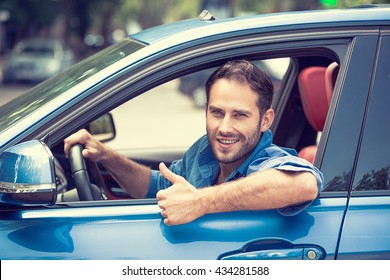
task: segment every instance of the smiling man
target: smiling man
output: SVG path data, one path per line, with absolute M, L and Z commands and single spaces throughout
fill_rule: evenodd
M 136 163 L 120 155 L 95 139 L 85 130 L 80 131 L 65 139 L 65 153 L 68 154 L 70 147 L 77 143 L 84 144 L 83 157 L 102 162 L 118 183 L 134 197 L 157 197 L 165 225 L 172 225 L 188 223 L 208 213 L 214 213 L 241 210 L 277 209 L 282 215 L 295 215 L 307 207 L 317 196 L 322 187 L 323 176 L 320 171 L 308 162 L 296 156 L 294 151 L 284 149 L 272 144 L 272 134 L 269 129 L 274 119 L 274 112 L 271 106 L 273 94 L 273 85 L 268 75 L 253 64 L 246 60 L 234 60 L 224 64 L 211 75 L 206 84 L 207 103 L 206 110 L 206 124 L 207 134 L 194 143 L 184 155 L 182 159 L 173 162 L 168 169 L 162 162 L 158 171 Z

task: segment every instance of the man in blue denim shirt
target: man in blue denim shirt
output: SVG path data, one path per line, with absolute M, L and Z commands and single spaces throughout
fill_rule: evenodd
M 308 162 L 297 157 L 295 151 L 280 148 L 272 143 L 272 134 L 269 128 L 274 120 L 274 112 L 271 108 L 273 93 L 273 85 L 268 75 L 247 60 L 236 60 L 225 63 L 212 74 L 206 84 L 207 105 L 206 110 L 206 126 L 207 134 L 198 140 L 185 154 L 183 158 L 172 163 L 169 169 L 161 162 L 158 172 L 136 163 L 122 156 L 96 140 L 84 129 L 65 139 L 65 155 L 73 144 L 80 143 L 84 145 L 83 156 L 96 161 L 101 161 L 117 182 L 135 198 L 157 197 L 164 221 L 168 225 L 188 223 L 208 213 L 244 210 L 278 209 L 282 215 L 293 215 L 299 213 L 315 199 L 322 188 L 322 173 Z

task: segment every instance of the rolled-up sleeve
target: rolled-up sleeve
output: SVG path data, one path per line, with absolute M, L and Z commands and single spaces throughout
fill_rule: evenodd
M 155 198 L 158 191 L 158 186 L 157 181 L 158 183 L 158 177 L 160 176 L 160 172 L 156 170 L 151 170 L 151 179 L 150 181 L 148 193 L 147 192 L 146 198 Z

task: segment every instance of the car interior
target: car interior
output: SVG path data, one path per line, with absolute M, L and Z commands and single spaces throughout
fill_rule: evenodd
M 314 164 L 320 164 L 316 159 L 317 149 L 326 120 L 339 69 L 339 62 L 334 59 L 321 55 L 302 55 L 287 57 L 283 58 L 285 64 L 281 75 L 274 74 L 268 69 L 275 86 L 275 94 L 274 98 L 276 117 L 272 127 L 274 143 L 280 146 L 296 149 L 299 156 Z M 115 181 L 100 163 L 96 163 L 86 160 L 86 164 L 94 195 L 92 199 L 80 199 L 74 187 L 76 183 L 72 175 L 70 163 L 63 153 L 63 142 L 51 148 L 56 160 L 57 185 L 59 193 L 57 203 L 84 200 L 122 200 L 131 198 Z M 136 147 L 123 149 L 124 155 L 142 164 L 149 166 L 153 169 L 158 169 L 159 162 L 165 162 L 168 166 L 173 160 L 181 158 L 182 153 L 188 148 L 189 146 L 177 148 L 173 146 L 141 148 Z M 99 132 L 99 126 L 93 126 L 97 122 L 104 123 L 109 133 L 105 131 L 101 140 L 109 145 L 122 134 L 118 125 L 117 110 L 129 110 L 117 108 L 104 115 L 94 122 L 89 124 L 85 128 L 95 135 Z M 170 86 L 174 85 L 178 88 L 196 88 L 196 76 L 200 73 L 192 73 L 185 76 L 185 79 L 177 79 L 168 83 Z M 204 126 L 204 107 L 199 109 L 199 103 L 193 105 L 195 111 L 200 117 L 200 126 Z M 148 119 L 159 119 L 158 112 L 151 112 L 147 110 L 146 114 Z M 158 94 L 159 88 L 164 86 L 164 84 L 151 91 L 158 91 L 152 94 L 145 93 L 140 96 L 148 96 L 147 100 L 152 99 L 153 94 Z M 275 63 L 269 63 L 269 68 L 282 63 L 275 58 Z M 186 127 L 180 129 L 194 130 L 194 127 L 186 125 Z M 181 95 L 190 100 L 188 91 Z M 189 86 L 182 85 L 183 81 L 193 84 Z M 144 107 L 139 103 L 134 111 Z M 260 67 L 266 68 L 266 64 L 261 61 Z M 126 119 L 124 128 L 131 129 L 126 127 L 130 122 Z M 127 102 L 130 103 L 142 97 L 138 97 Z M 144 143 L 150 140 L 138 140 L 138 142 Z M 197 138 L 193 138 L 190 143 L 196 142 Z M 183 135 L 188 131 L 181 131 Z M 141 128 L 141 132 L 146 130 Z

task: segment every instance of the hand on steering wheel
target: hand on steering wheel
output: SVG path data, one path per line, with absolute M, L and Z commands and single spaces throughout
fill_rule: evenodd
M 82 154 L 83 146 L 78 144 L 71 147 L 69 151 L 69 157 L 71 169 L 72 176 L 78 193 L 79 199 L 82 201 L 90 201 L 94 200 L 93 198 L 92 189 L 87 170 L 84 158 L 83 158 Z
M 104 194 L 104 181 L 100 174 L 97 166 L 95 162 L 90 161 L 93 168 L 94 174 L 98 174 L 99 178 L 94 178 L 98 181 L 99 187 L 92 185 L 88 174 L 87 167 L 85 160 L 82 155 L 83 145 L 77 144 L 71 147 L 69 151 L 69 157 L 71 169 L 72 176 L 77 190 L 80 201 L 90 201 L 95 200 L 106 199 L 106 196 Z

